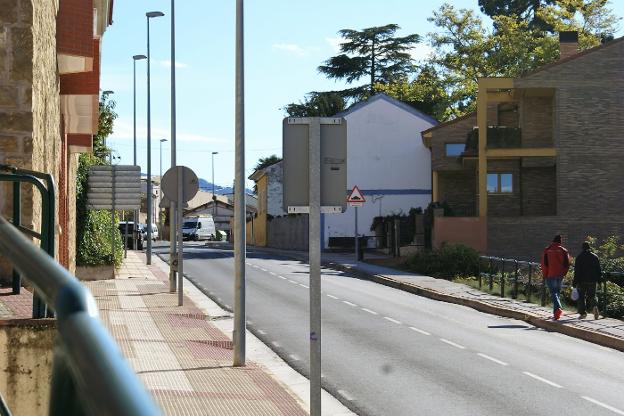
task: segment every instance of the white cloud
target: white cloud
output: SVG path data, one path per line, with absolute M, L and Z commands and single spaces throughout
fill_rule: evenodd
M 301 57 L 308 55 L 309 51 L 299 45 L 290 43 L 281 43 L 277 44 L 273 44 L 271 48 L 275 49 L 288 52 Z
M 114 129 L 113 133 L 110 137 L 113 139 L 122 140 L 133 140 L 133 122 L 120 119 L 117 119 L 114 124 Z M 184 142 L 219 143 L 223 143 L 227 142 L 225 139 L 221 138 L 205 136 L 193 133 L 178 131 L 176 133 L 176 140 Z M 152 140 L 154 142 L 163 138 L 170 140 L 171 133 L 170 129 L 161 128 L 152 126 L 151 132 Z M 137 120 L 137 138 L 145 138 L 147 134 L 147 129 L 145 124 L 145 120 Z
M 419 61 L 426 60 L 434 53 L 434 49 L 428 45 L 420 43 L 418 44 L 409 51 L 409 53 L 414 60 Z
M 344 38 L 340 37 L 329 37 L 324 39 L 326 40 L 326 41 L 336 53 L 340 51 L 340 47 L 343 42 L 344 42 Z
M 170 68 L 171 66 L 171 60 L 162 60 L 164 61 L 160 61 L 161 66 Z M 177 61 L 175 63 L 175 67 L 178 68 L 187 68 L 188 66 L 187 64 Z

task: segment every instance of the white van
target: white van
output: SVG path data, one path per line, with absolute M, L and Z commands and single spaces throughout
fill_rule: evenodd
M 215 238 L 216 232 L 214 221 L 211 215 L 200 215 L 196 216 L 184 217 L 182 229 L 183 239 L 196 241 L 199 240 L 212 240 Z

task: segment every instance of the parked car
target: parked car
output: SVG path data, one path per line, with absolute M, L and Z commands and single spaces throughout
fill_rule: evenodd
M 127 228 L 127 235 L 126 246 L 132 249 L 133 245 L 133 233 L 135 233 L 137 240 L 137 249 L 142 250 L 144 246 L 145 236 L 145 230 L 143 224 L 138 224 L 138 230 L 135 230 L 135 223 L 131 221 L 121 222 L 118 225 L 122 237 L 122 241 L 126 233 L 126 226 Z
M 152 223 L 152 240 L 155 241 L 161 238 L 159 236 L 159 231 L 157 225 L 154 223 Z

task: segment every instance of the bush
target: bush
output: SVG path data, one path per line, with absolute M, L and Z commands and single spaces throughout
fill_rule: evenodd
M 115 214 L 114 224 L 111 220 L 110 211 L 100 210 L 87 210 L 88 175 L 90 166 L 104 164 L 101 159 L 90 154 L 82 154 L 79 158 L 79 163 L 77 175 L 76 204 L 77 218 L 76 247 L 77 251 L 76 264 L 83 266 L 95 266 L 109 264 L 114 264 L 116 268 L 121 265 L 123 258 L 123 244 L 121 235 L 117 227 L 119 217 Z M 114 249 L 111 251 L 111 234 L 114 234 Z
M 411 271 L 431 276 L 450 280 L 459 276 L 474 276 L 478 275 L 479 269 L 479 254 L 476 250 L 461 244 L 446 244 L 437 249 L 426 251 L 422 251 L 408 258 L 405 266 Z

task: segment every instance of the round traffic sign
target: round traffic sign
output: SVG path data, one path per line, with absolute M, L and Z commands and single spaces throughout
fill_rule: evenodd
M 177 201 L 178 197 L 178 176 L 181 175 L 182 179 L 182 196 L 183 202 L 187 202 L 193 198 L 197 193 L 199 189 L 199 181 L 197 176 L 190 168 L 183 166 L 177 166 L 169 169 L 163 176 L 161 182 L 161 187 L 162 191 L 167 198 L 172 201 Z

